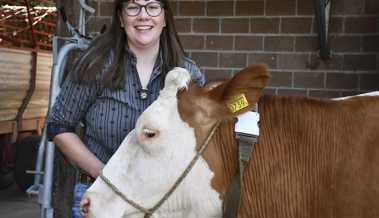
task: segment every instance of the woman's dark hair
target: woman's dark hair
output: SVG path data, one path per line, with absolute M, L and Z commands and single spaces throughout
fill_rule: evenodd
M 73 72 L 77 82 L 80 83 L 93 82 L 98 74 L 104 69 L 104 76 L 102 80 L 103 86 L 115 89 L 123 88 L 125 79 L 124 68 L 126 66 L 125 59 L 126 52 L 127 38 L 126 34 L 120 23 L 119 16 L 122 12 L 122 3 L 127 0 L 116 0 L 114 3 L 114 13 L 111 26 L 105 33 L 99 36 L 91 43 L 89 47 L 78 60 L 73 68 Z M 165 77 L 168 71 L 177 66 L 182 66 L 185 55 L 184 50 L 180 41 L 175 27 L 173 14 L 167 0 L 158 0 L 162 3 L 165 13 L 165 19 L 166 25 L 163 29 L 160 39 L 160 50 L 162 58 L 162 80 L 161 82 L 162 86 Z M 113 53 L 113 60 L 112 64 L 108 64 L 110 53 Z M 107 68 L 103 68 L 107 64 Z

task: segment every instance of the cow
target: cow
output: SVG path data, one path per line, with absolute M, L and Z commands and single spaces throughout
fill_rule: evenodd
M 239 170 L 238 147 L 234 131 L 235 117 L 251 110 L 258 103 L 260 134 L 241 175 L 241 193 L 237 218 L 379 218 L 379 97 L 375 96 L 354 97 L 337 101 L 317 98 L 261 95 L 270 77 L 266 65 L 256 64 L 243 69 L 227 81 L 209 84 L 203 87 L 199 87 L 190 81 L 190 74 L 182 68 L 176 68 L 167 75 L 165 85 L 156 101 L 139 117 L 135 129 L 125 139 L 117 151 L 104 168 L 101 175 L 87 191 L 84 198 L 88 203 L 85 208 L 90 218 L 137 218 L 148 217 L 171 218 L 221 218 L 226 193 Z M 165 200 L 151 214 L 147 214 L 169 191 L 181 176 L 183 179 Z M 196 155 L 199 157 L 187 174 L 183 175 Z

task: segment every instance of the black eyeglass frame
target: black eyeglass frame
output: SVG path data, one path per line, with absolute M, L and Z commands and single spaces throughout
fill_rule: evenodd
M 150 2 L 145 5 L 142 5 L 138 3 L 134 2 L 126 1 L 127 2 L 123 2 L 123 8 L 128 16 L 134 17 L 138 16 L 141 13 L 142 9 L 143 8 L 144 8 L 147 14 L 152 17 L 156 17 L 160 15 L 165 8 L 164 9 L 164 4 L 160 2 Z M 147 7 L 152 4 L 158 4 L 160 7 L 160 12 L 156 15 L 151 15 L 148 10 Z M 132 15 L 128 13 L 127 8 L 127 7 L 130 3 L 131 4 L 138 6 L 138 12 L 136 14 L 132 14 Z

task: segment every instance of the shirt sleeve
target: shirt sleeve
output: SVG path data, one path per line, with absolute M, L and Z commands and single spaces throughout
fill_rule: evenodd
M 193 60 L 186 58 L 184 64 L 184 68 L 186 68 L 191 74 L 192 79 L 196 84 L 200 86 L 204 86 L 205 82 L 205 77 L 203 73 L 202 73 L 200 69 Z
M 47 119 L 47 135 L 49 140 L 51 140 L 57 135 L 61 133 L 68 132 L 75 132 L 76 127 L 83 119 L 90 105 L 94 103 L 97 96 L 98 89 L 95 81 L 94 85 L 82 84 L 84 83 L 79 84 L 74 82 L 71 75 L 64 81 L 64 82 L 53 106 L 50 110 Z

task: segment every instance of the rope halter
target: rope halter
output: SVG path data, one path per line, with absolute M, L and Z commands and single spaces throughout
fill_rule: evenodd
M 165 202 L 181 183 L 191 170 L 199 158 L 207 147 L 211 139 L 220 125 L 222 121 L 217 121 L 212 127 L 206 139 L 202 145 L 180 176 L 180 177 L 177 178 L 175 182 L 172 186 L 164 195 L 153 207 L 149 209 L 142 206 L 138 203 L 130 199 L 115 186 L 105 175 L 104 175 L 102 171 L 99 176 L 114 192 L 126 202 L 130 204 L 132 206 L 145 214 L 143 218 L 151 218 L 153 217 L 153 213 Z

